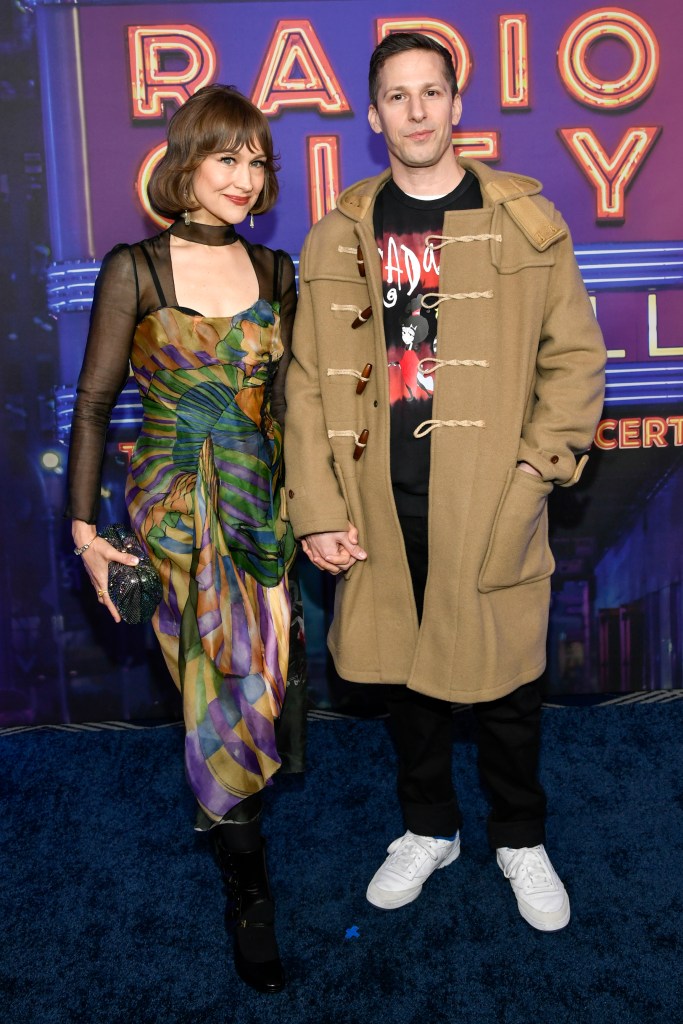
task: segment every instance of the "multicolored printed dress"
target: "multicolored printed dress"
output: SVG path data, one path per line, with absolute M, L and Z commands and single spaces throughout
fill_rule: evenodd
M 131 459 L 125 496 L 132 523 L 162 578 L 164 596 L 152 622 L 168 667 L 182 694 L 186 728 L 186 772 L 192 789 L 209 822 L 219 821 L 238 802 L 261 789 L 280 766 L 273 727 L 284 701 L 289 651 L 290 609 L 286 572 L 296 550 L 291 528 L 280 516 L 282 430 L 270 409 L 271 386 L 284 352 L 279 297 L 260 298 L 251 307 L 229 318 L 212 318 L 168 303 L 158 273 L 158 260 L 143 246 L 126 248 L 133 261 L 140 305 L 140 277 L 146 260 L 159 301 L 135 326 L 128 357 L 142 397 L 143 422 Z

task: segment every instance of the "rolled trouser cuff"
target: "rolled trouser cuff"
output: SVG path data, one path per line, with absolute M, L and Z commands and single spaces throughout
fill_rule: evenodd
M 545 821 L 541 819 L 512 822 L 503 822 L 489 821 L 487 826 L 488 840 L 492 849 L 503 847 L 515 849 L 538 846 L 545 844 Z
M 407 803 L 402 805 L 405 827 L 416 835 L 451 837 L 461 828 L 462 818 L 457 802 L 453 800 L 443 804 L 427 804 Z

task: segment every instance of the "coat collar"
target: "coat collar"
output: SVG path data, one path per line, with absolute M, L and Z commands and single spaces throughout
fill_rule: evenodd
M 567 236 L 567 229 L 553 221 L 547 212 L 532 198 L 541 192 L 541 182 L 531 177 L 494 170 L 480 161 L 461 159 L 459 164 L 466 170 L 470 170 L 479 181 L 484 208 L 492 209 L 494 220 L 502 216 L 502 206 L 535 248 L 541 253 Z M 360 181 L 340 194 L 337 207 L 342 214 L 357 224 L 359 233 L 371 230 L 372 226 L 371 218 L 376 196 L 390 176 L 390 171 L 386 170 L 380 175 Z
M 492 206 L 540 193 L 542 186 L 539 181 L 532 177 L 493 170 L 486 163 L 461 157 L 459 162 L 463 169 L 470 170 L 479 181 L 485 206 Z M 340 212 L 353 221 L 362 221 L 372 209 L 377 194 L 392 174 L 388 169 L 379 175 L 361 180 L 343 191 L 338 197 L 337 206 Z

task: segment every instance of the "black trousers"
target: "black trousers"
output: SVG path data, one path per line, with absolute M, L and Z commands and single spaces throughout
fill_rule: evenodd
M 471 705 L 478 727 L 478 762 L 480 774 L 490 796 L 491 811 L 488 823 L 488 839 L 493 848 L 504 846 L 515 848 L 542 844 L 545 838 L 546 797 L 538 778 L 541 707 L 540 686 L 531 681 L 500 699 Z M 451 704 L 398 686 L 387 687 L 386 696 L 398 759 L 398 793 L 406 827 L 416 834 L 450 836 L 462 826 L 462 819 L 452 778 L 453 724 Z M 426 517 L 400 517 L 418 613 L 421 621 L 428 565 L 427 522 Z

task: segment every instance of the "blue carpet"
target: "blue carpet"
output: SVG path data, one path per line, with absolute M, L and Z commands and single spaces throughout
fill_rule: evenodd
M 0 760 L 3 809 L 0 855 L 0 1019 L 6 1024 L 472 1024 L 678 1024 L 683 1020 L 680 956 L 683 919 L 683 797 L 682 793 L 683 703 L 552 709 L 544 712 L 543 778 L 550 798 L 549 851 L 571 894 L 573 918 L 567 930 L 552 934 L 537 933 L 519 918 L 514 898 L 485 843 L 486 806 L 478 788 L 469 712 L 456 715 L 456 773 L 466 823 L 460 860 L 431 878 L 418 902 L 394 912 L 377 911 L 363 899 L 366 884 L 383 857 L 386 844 L 403 830 L 393 795 L 393 754 L 383 721 L 311 720 L 309 727 L 309 769 L 306 778 L 281 777 L 270 791 L 266 823 L 272 879 L 278 898 L 278 932 L 290 983 L 280 996 L 257 995 L 235 980 L 222 929 L 221 888 L 213 861 L 191 829 L 192 805 L 182 778 L 182 732 L 179 726 L 128 731 L 26 732 L 0 736 Z

